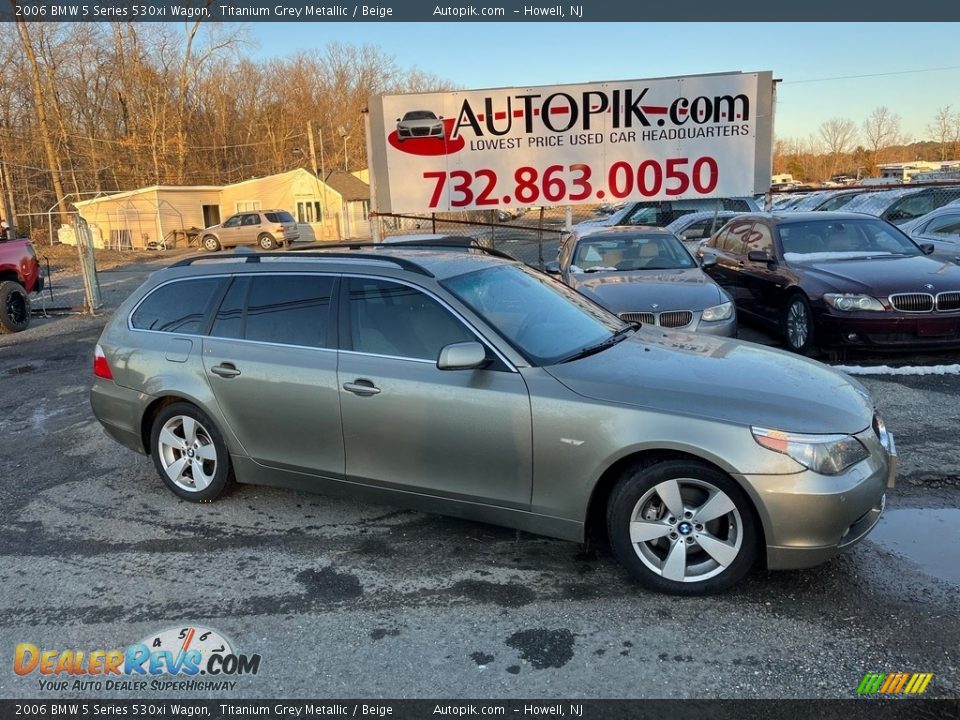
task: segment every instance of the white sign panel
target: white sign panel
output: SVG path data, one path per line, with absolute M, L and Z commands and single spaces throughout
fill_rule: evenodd
M 622 201 L 746 196 L 769 188 L 772 123 L 772 78 L 769 71 L 541 87 L 385 96 L 371 98 L 371 146 L 378 212 L 421 212 L 494 209 L 501 207 L 591 204 Z

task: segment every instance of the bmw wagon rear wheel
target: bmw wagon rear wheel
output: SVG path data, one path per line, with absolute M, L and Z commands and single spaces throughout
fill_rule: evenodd
M 182 498 L 195 502 L 211 501 L 221 494 L 232 481 L 232 472 L 229 455 L 221 434 L 210 418 L 198 408 L 188 403 L 174 403 L 163 409 L 153 421 L 151 433 L 151 453 L 158 472 L 169 489 Z
M 670 460 L 651 466 L 633 468 L 627 471 L 615 487 L 609 499 L 607 519 L 609 537 L 615 555 L 644 586 L 657 591 L 680 595 L 701 595 L 723 591 L 735 584 L 749 571 L 757 556 L 757 530 L 751 504 L 744 491 L 728 476 L 717 469 L 694 461 Z

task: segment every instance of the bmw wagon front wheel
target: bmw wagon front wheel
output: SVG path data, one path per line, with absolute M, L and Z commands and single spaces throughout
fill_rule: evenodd
M 232 471 L 228 452 L 221 434 L 211 419 L 200 409 L 188 403 L 177 402 L 164 408 L 154 419 L 151 431 L 151 453 L 156 468 L 167 487 L 181 498 L 195 502 L 211 501 L 221 494 L 232 481 Z
M 752 506 L 745 492 L 726 474 L 711 466 L 693 461 L 673 460 L 629 469 L 615 486 L 608 503 L 607 522 L 610 542 L 617 558 L 642 585 L 657 591 L 680 595 L 702 595 L 726 590 L 740 580 L 752 567 L 758 553 L 758 534 Z

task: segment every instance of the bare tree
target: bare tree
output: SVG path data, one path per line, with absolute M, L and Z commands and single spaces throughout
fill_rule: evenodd
M 54 190 L 59 206 L 61 224 L 68 224 L 67 210 L 64 205 L 65 197 L 56 147 L 55 136 L 48 118 L 42 73 L 30 29 L 25 21 L 17 21 L 16 26 L 20 42 L 20 46 L 28 62 L 34 105 L 36 111 L 40 134 Z M 40 33 L 44 32 L 44 26 L 40 25 Z
M 826 146 L 827 151 L 830 155 L 830 175 L 835 174 L 840 163 L 840 157 L 851 150 L 856 140 L 857 132 L 856 125 L 852 120 L 845 118 L 834 118 L 821 124 L 819 128 L 819 134 Z
M 881 153 L 887 148 L 902 142 L 900 127 L 901 120 L 899 115 L 890 111 L 887 106 L 879 106 L 864 120 L 862 129 L 869 148 L 872 152 L 870 160 L 872 174 L 875 167 L 882 162 Z
M 940 161 L 947 160 L 949 146 L 953 138 L 955 119 L 950 110 L 950 104 L 937 109 L 933 119 L 927 127 L 934 140 L 938 143 L 940 151 Z

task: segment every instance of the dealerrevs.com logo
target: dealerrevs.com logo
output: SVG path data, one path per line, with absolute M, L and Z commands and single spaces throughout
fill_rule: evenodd
M 588 132 L 599 129 L 625 130 L 667 128 L 660 133 L 648 132 L 646 140 L 706 137 L 710 135 L 702 126 L 737 125 L 742 127 L 742 134 L 746 135 L 751 111 L 749 97 L 744 93 L 685 96 L 670 96 L 659 99 L 649 98 L 650 87 L 607 90 L 591 90 L 576 94 L 566 92 L 532 93 L 483 98 L 478 101 L 464 98 L 455 117 L 445 118 L 430 109 L 410 110 L 397 120 L 396 129 L 389 134 L 388 141 L 393 148 L 412 155 L 450 155 L 465 149 L 466 139 L 509 137 L 547 133 Z
M 259 654 L 243 654 L 236 652 L 234 644 L 218 631 L 200 626 L 167 628 L 123 649 L 93 650 L 45 648 L 28 642 L 18 644 L 14 649 L 13 670 L 16 675 L 37 678 L 40 691 L 103 691 L 140 692 L 145 690 L 190 691 L 232 691 L 237 684 L 236 676 L 257 675 L 262 660 Z

